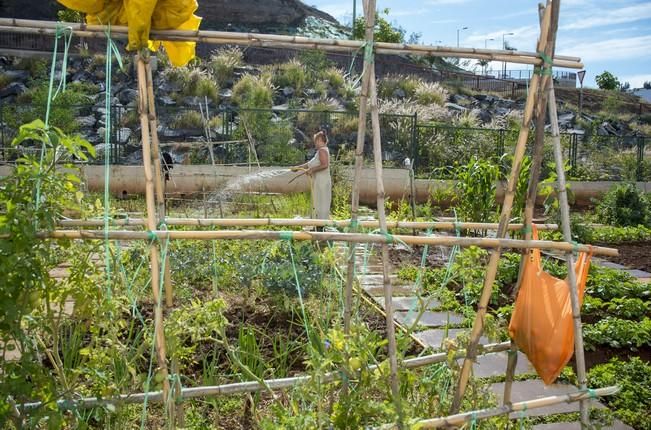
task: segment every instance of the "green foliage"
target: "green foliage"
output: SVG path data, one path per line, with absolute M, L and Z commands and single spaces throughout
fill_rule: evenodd
M 297 59 L 293 59 L 288 62 L 280 65 L 279 64 L 277 72 L 273 76 L 273 85 L 280 88 L 289 87 L 293 88 L 297 94 L 300 94 L 308 82 L 308 77 L 304 66 Z
M 261 140 L 265 143 L 259 146 L 258 153 L 260 161 L 266 164 L 278 166 L 295 165 L 303 162 L 305 157 L 304 151 L 291 145 L 290 142 L 294 136 L 294 132 L 292 126 L 286 122 L 278 122 L 270 125 L 266 134 Z
M 68 134 L 76 132 L 79 128 L 76 118 L 80 107 L 87 106 L 91 103 L 90 95 L 94 95 L 97 91 L 97 86 L 85 83 L 73 83 L 67 86 L 66 90 L 61 92 L 52 100 L 49 120 L 49 124 L 61 129 L 63 133 Z M 44 118 L 47 108 L 48 92 L 49 84 L 45 80 L 19 97 L 16 105 L 3 105 L 3 119 L 11 129 L 17 129 L 22 124 L 28 123 L 40 118 Z
M 393 25 L 386 19 L 376 12 L 374 34 L 374 42 L 404 43 L 405 31 L 402 27 Z M 365 35 L 366 23 L 365 18 L 362 16 L 357 18 L 353 24 L 353 38 L 357 40 L 365 40 Z M 384 9 L 383 14 L 388 17 L 389 9 Z
M 65 22 L 80 23 L 84 22 L 85 17 L 83 13 L 78 11 L 73 10 L 68 8 L 64 8 L 57 12 L 57 19 L 60 21 Z
M 638 298 L 647 299 L 651 296 L 651 292 L 647 286 L 628 273 L 619 270 L 607 268 L 591 264 L 588 280 L 586 284 L 586 293 L 599 298 L 605 301 L 609 301 L 618 297 Z M 562 271 L 557 275 L 562 276 L 567 275 Z M 560 264 L 558 267 L 564 266 Z
M 596 76 L 595 80 L 599 88 L 605 90 L 615 90 L 619 88 L 620 84 L 619 80 L 611 73 L 605 70 L 603 73 Z
M 625 227 L 607 226 L 590 226 L 579 224 L 571 229 L 579 242 L 586 243 L 601 243 L 616 244 L 634 241 L 647 241 L 651 240 L 651 228 L 643 226 L 629 226 Z
M 174 129 L 203 129 L 203 120 L 201 115 L 199 112 L 191 110 L 186 110 L 176 115 L 170 125 Z
M 224 85 L 233 78 L 234 69 L 243 65 L 243 53 L 240 49 L 235 47 L 236 48 L 221 48 L 212 54 L 207 66 L 219 85 Z
M 411 76 L 399 75 L 389 75 L 378 81 L 378 97 L 385 99 L 395 98 L 397 90 L 401 90 L 406 98 L 414 97 L 416 90 L 423 82 Z M 426 88 L 422 88 L 423 91 Z
M 199 67 L 186 66 L 184 67 L 171 67 L 164 70 L 163 73 L 164 77 L 171 83 L 177 84 L 180 88 L 179 96 L 184 97 L 198 97 L 202 98 L 206 97 L 215 103 L 219 103 L 219 89 L 212 76 L 208 73 Z
M 651 429 L 651 417 L 648 412 L 651 407 L 651 364 L 635 356 L 628 361 L 621 361 L 617 358 L 611 359 L 608 363 L 595 366 L 588 372 L 588 379 L 593 387 L 620 386 L 621 390 L 617 395 L 604 398 L 605 402 L 613 410 L 615 415 L 625 423 L 638 429 Z
M 42 351 L 33 334 L 36 327 L 48 327 L 51 341 L 59 347 L 60 325 L 53 312 L 55 306 L 61 306 L 70 295 L 89 298 L 97 296 L 84 288 L 92 285 L 93 277 L 83 271 L 89 266 L 81 264 L 70 274 L 91 281 L 86 283 L 57 283 L 48 273 L 69 250 L 70 242 L 61 242 L 58 250 L 48 241 L 37 238 L 38 231 L 54 229 L 64 210 L 79 208 L 82 195 L 78 188 L 80 181 L 73 166 L 63 163 L 69 170 L 57 169 L 57 163 L 72 157 L 86 161 L 87 154 L 94 155 L 94 149 L 89 143 L 77 137 L 69 137 L 56 127 L 48 127 L 39 119 L 20 127 L 17 137 L 12 141 L 12 146 L 34 143 L 40 146 L 42 154 L 27 154 L 18 159 L 12 173 L 0 179 L 0 234 L 9 238 L 0 239 L 0 358 L 3 370 L 0 374 L 0 396 L 4 399 L 11 395 L 18 403 L 37 400 L 48 402 L 59 397 L 55 376 L 37 360 Z M 51 424 L 61 423 L 62 414 L 52 405 L 34 413 L 35 425 L 40 417 L 47 416 Z M 61 378 L 71 365 L 73 350 L 64 360 L 52 363 Z M 11 415 L 10 407 L 3 400 L 0 404 L 0 422 L 6 422 Z M 5 353 L 15 349 L 20 350 L 20 357 L 15 361 L 5 361 Z M 71 348 L 75 345 L 69 342 Z
M 608 191 L 596 208 L 596 213 L 598 221 L 606 224 L 618 226 L 635 226 L 642 225 L 651 226 L 651 203 L 645 195 L 637 187 L 634 183 L 624 183 L 616 186 Z
M 648 315 L 651 308 L 651 303 L 638 298 L 616 297 L 609 302 L 605 302 L 598 298 L 587 295 L 584 300 L 583 311 L 586 315 L 590 315 L 599 317 L 612 316 L 624 319 L 629 319 L 636 320 Z
M 272 104 L 273 86 L 269 77 L 265 75 L 257 76 L 247 74 L 241 78 L 233 88 L 233 92 L 232 97 L 234 102 L 241 107 L 246 108 L 271 108 Z
M 500 178 L 500 171 L 498 166 L 490 161 L 481 159 L 477 157 L 473 157 L 467 164 L 458 166 L 452 170 L 452 176 L 456 180 L 455 187 L 456 192 L 454 203 L 457 214 L 460 219 L 465 221 L 486 222 L 493 221 L 496 215 L 497 204 L 496 197 L 497 182 Z
M 443 106 L 447 100 L 448 94 L 447 90 L 441 86 L 438 82 L 430 82 L 420 81 L 416 86 L 414 93 L 414 97 L 417 102 L 422 105 L 437 104 L 435 105 Z
M 632 350 L 636 350 L 642 347 L 647 347 L 651 346 L 651 319 L 645 317 L 639 321 L 634 321 L 612 317 L 607 317 L 594 324 L 586 324 L 584 327 L 584 340 L 586 345 L 586 349 L 593 350 L 599 345 L 604 345 L 613 348 L 628 348 Z

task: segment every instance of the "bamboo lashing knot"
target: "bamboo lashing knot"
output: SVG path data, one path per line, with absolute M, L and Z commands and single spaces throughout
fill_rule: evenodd
M 291 231 L 282 231 L 278 233 L 281 240 L 290 241 L 294 240 L 293 239 L 293 232 Z
M 383 232 L 382 234 L 385 238 L 387 243 L 389 244 L 393 244 L 395 241 L 395 240 L 394 236 L 387 232 Z
M 151 230 L 147 230 L 147 235 L 150 242 L 153 242 L 157 240 L 158 238 L 158 237 L 155 232 Z
M 372 41 L 366 41 L 364 45 L 364 59 L 365 63 L 371 64 L 374 63 L 374 42 Z
M 579 252 L 579 243 L 576 241 L 571 241 L 571 243 L 573 247 L 572 251 L 575 255 L 576 254 Z
M 532 232 L 532 228 L 531 224 L 525 224 L 521 230 L 521 233 L 526 236 L 527 234 L 531 234 Z
M 533 72 L 541 76 L 552 76 L 552 69 L 553 59 L 542 51 L 540 51 L 537 53 L 543 61 L 542 67 L 540 66 L 535 66 Z

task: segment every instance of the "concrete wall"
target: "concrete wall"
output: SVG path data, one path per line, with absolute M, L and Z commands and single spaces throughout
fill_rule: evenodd
M 234 191 L 281 193 L 291 193 L 307 191 L 310 186 L 305 175 L 292 182 L 287 183 L 297 175 L 282 168 L 272 167 L 262 168 L 256 175 L 256 170 L 250 171 L 249 167 L 198 165 L 175 165 L 171 173 L 171 179 L 167 185 L 166 192 L 190 195 L 204 191 L 220 191 L 228 187 Z M 111 166 L 110 171 L 110 192 L 117 196 L 124 194 L 144 194 L 145 185 L 142 166 Z M 595 182 L 586 182 L 570 181 L 570 188 L 575 200 L 575 206 L 589 206 L 593 200 L 606 192 L 618 182 L 603 181 Z M 403 169 L 384 169 L 385 192 L 393 201 L 408 197 L 410 192 L 408 171 Z M 452 186 L 454 181 L 417 179 L 415 185 L 417 202 L 426 202 L 432 192 L 438 189 L 444 190 Z M 104 192 L 104 166 L 82 166 L 82 176 L 90 191 Z M 362 174 L 360 200 L 363 204 L 374 204 L 376 200 L 375 175 L 373 168 L 364 168 Z M 638 188 L 651 194 L 651 182 L 637 182 Z M 11 166 L 0 166 L 0 176 L 5 176 L 10 172 Z M 504 184 L 500 184 L 498 191 L 498 200 L 502 199 L 504 191 Z M 348 181 L 352 181 L 352 168 L 343 172 Z

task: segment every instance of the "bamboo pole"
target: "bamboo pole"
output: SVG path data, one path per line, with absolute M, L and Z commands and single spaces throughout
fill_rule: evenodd
M 349 224 L 353 233 L 358 232 L 358 218 L 360 185 L 363 162 L 364 147 L 366 132 L 366 124 L 368 95 L 370 83 L 372 63 L 371 58 L 372 48 L 368 41 L 373 41 L 374 34 L 375 14 L 371 13 L 365 3 L 365 38 L 367 42 L 367 47 L 364 56 L 364 62 L 359 100 L 358 129 L 355 152 L 354 173 L 351 194 L 351 218 Z M 349 248 L 346 276 L 346 282 L 344 290 L 344 307 L 343 320 L 345 337 L 350 334 L 350 330 L 353 301 L 353 287 L 355 276 L 355 251 L 357 244 L 351 241 Z M 342 387 L 344 395 L 348 392 L 348 380 L 344 380 Z
M 452 404 L 451 412 L 455 413 L 459 411 L 475 358 L 474 354 L 483 330 L 484 321 L 492 291 L 501 254 L 501 247 L 496 247 L 491 253 L 485 276 L 483 288 L 479 301 L 476 315 L 467 350 L 468 353 L 459 376 L 455 393 Z M 528 95 L 524 109 L 523 120 L 515 150 L 511 172 L 509 177 L 501 213 L 497 237 L 502 239 L 506 235 L 521 166 L 525 150 L 536 97 L 540 84 L 540 78 L 539 74 L 532 74 Z M 551 0 L 548 0 L 541 28 L 541 34 L 538 41 L 537 52 L 544 52 L 547 45 L 547 35 L 551 28 Z
M 570 403 L 578 401 L 585 402 L 592 398 L 614 395 L 621 389 L 617 386 L 612 386 L 591 390 L 581 390 L 571 393 L 560 395 L 547 397 L 505 405 L 495 408 L 486 409 L 458 414 L 450 416 L 420 421 L 414 424 L 414 429 L 436 428 L 443 427 L 455 427 L 470 422 L 491 417 L 540 408 L 554 405 L 562 403 Z
M 148 58 L 144 58 L 145 64 L 147 84 L 147 97 L 149 124 L 149 130 L 151 137 L 151 156 L 153 163 L 155 183 L 154 181 L 157 207 L 157 222 L 164 224 L 166 216 L 165 189 L 165 184 L 160 155 L 160 150 L 158 132 L 158 124 L 155 103 L 156 105 L 153 87 L 153 80 L 151 64 Z M 163 281 L 165 293 L 165 303 L 168 310 L 173 309 L 173 287 L 171 277 L 171 271 L 169 253 L 166 253 L 163 265 Z M 181 405 L 177 408 L 173 400 L 168 403 L 168 411 L 171 423 L 178 424 L 179 427 L 185 427 L 185 423 L 183 409 Z M 179 375 L 179 367 L 178 360 L 173 357 L 171 361 L 172 374 Z M 173 388 L 176 395 L 180 394 L 181 386 L 180 379 L 178 376 Z
M 376 220 L 355 221 L 349 220 L 339 220 L 287 218 L 178 218 L 166 217 L 166 226 L 212 226 L 235 227 L 274 226 L 294 226 L 298 227 L 311 226 L 343 228 L 355 226 L 363 228 L 378 228 L 380 223 Z M 466 230 L 478 229 L 487 230 L 495 230 L 499 227 L 497 223 L 463 222 L 456 223 L 452 222 L 391 221 L 387 219 L 387 228 L 393 229 L 446 230 L 453 230 L 457 229 Z M 104 221 L 100 219 L 79 220 L 75 219 L 60 220 L 58 225 L 62 227 L 104 227 Z M 108 223 L 112 226 L 144 226 L 147 222 L 141 218 L 128 218 L 126 219 L 111 219 Z M 535 224 L 539 231 L 549 231 L 558 230 L 558 224 Z M 522 230 L 525 225 L 521 223 L 513 223 L 508 225 L 508 229 L 512 231 Z
M 399 384 L 397 349 L 392 300 L 393 292 L 390 275 L 390 260 L 387 241 L 381 245 L 384 292 L 386 319 L 391 390 L 399 421 L 399 427 L 402 428 L 402 411 Z M 374 160 L 377 195 L 377 211 L 381 234 L 388 234 L 385 210 L 385 194 L 383 181 L 382 160 L 381 134 L 377 101 L 377 91 L 374 64 L 370 69 L 370 77 L 369 88 Z M 369 14 L 375 14 L 375 0 L 368 0 Z
M 270 389 L 277 390 L 290 389 L 308 382 L 313 378 L 309 374 L 294 377 L 264 380 L 264 384 L 259 381 L 251 381 L 213 386 L 204 386 L 188 388 L 182 388 L 181 399 L 187 399 L 238 394 L 256 392 Z M 111 398 L 101 398 L 91 397 L 74 400 L 57 400 L 57 406 L 63 410 L 78 408 L 89 408 L 111 404 L 115 405 L 124 404 L 132 404 L 143 403 L 146 396 L 148 402 L 163 402 L 165 398 L 162 391 L 121 395 Z M 402 360 L 402 366 L 407 369 L 413 369 L 439 363 L 443 363 L 450 359 L 448 351 L 425 356 Z M 502 352 L 509 348 L 508 342 L 493 344 L 488 344 L 483 347 L 482 354 L 488 354 Z M 339 380 L 343 374 L 339 371 L 325 373 L 320 382 L 327 383 Z M 32 410 L 42 406 L 42 402 L 34 402 L 17 405 L 19 410 L 24 411 Z M 452 358 L 457 359 L 464 356 L 465 350 L 456 351 Z M 370 365 L 367 371 L 372 372 L 378 369 L 378 365 Z
M 525 226 L 524 240 L 530 240 L 532 236 L 532 224 L 544 152 L 544 131 L 547 107 L 547 89 L 551 81 L 551 75 L 543 74 L 537 101 L 535 116 L 536 120 L 535 127 L 535 138 L 525 205 L 523 216 L 523 222 Z M 503 404 L 511 403 L 511 393 L 515 370 L 517 363 L 517 345 L 511 340 L 511 348 L 508 356 L 503 397 Z M 546 50 L 545 54 L 551 57 L 554 55 L 555 39 L 559 8 L 556 4 L 552 9 L 552 29 L 548 33 Z M 517 292 L 523 276 L 524 266 L 527 256 L 526 251 L 521 258 L 518 279 L 513 295 L 517 298 Z M 539 4 L 539 20 L 541 26 L 545 8 L 543 4 Z
M 136 59 L 139 96 L 139 109 L 140 115 L 144 173 L 146 188 L 147 228 L 153 230 L 157 228 L 155 219 L 156 215 L 155 203 L 154 186 L 151 158 L 149 121 L 148 115 L 146 65 L 142 56 L 137 54 Z M 151 240 L 150 249 L 151 277 L 151 283 L 154 302 L 154 334 L 157 356 L 158 368 L 163 377 L 163 393 L 168 399 L 169 388 L 168 373 L 166 359 L 165 340 L 163 326 L 163 316 L 159 288 L 160 278 L 159 251 L 157 243 Z
M 152 30 L 149 35 L 158 40 L 181 41 L 190 41 L 208 43 L 295 49 L 317 49 L 338 52 L 354 52 L 363 47 L 364 42 L 360 41 L 336 39 L 323 39 L 278 35 L 208 31 L 168 30 Z M 542 61 L 536 53 L 502 50 L 446 47 L 442 46 L 387 43 L 379 42 L 374 50 L 379 54 L 400 55 L 404 54 L 432 56 L 470 58 L 479 60 L 504 61 L 523 64 L 542 65 Z M 33 20 L 20 20 L 8 18 L 0 18 L 0 32 L 7 32 L 29 34 L 55 35 L 58 23 L 54 22 Z M 75 23 L 64 23 L 80 37 L 93 38 L 105 38 L 105 27 Z M 554 61 L 554 66 L 578 69 L 584 68 L 578 57 L 558 56 Z M 118 26 L 111 26 L 112 37 L 119 39 L 126 39 L 128 35 L 128 27 Z
M 247 230 L 176 231 L 166 230 L 134 231 L 122 230 L 112 230 L 106 233 L 100 230 L 55 230 L 38 232 L 37 237 L 43 239 L 63 239 L 98 240 L 107 238 L 111 240 L 149 240 L 157 238 L 161 240 L 273 240 L 332 241 L 385 244 L 394 243 L 403 243 L 407 245 L 431 245 L 451 247 L 457 245 L 463 247 L 477 246 L 483 248 L 495 248 L 555 250 L 569 252 L 591 252 L 595 255 L 619 256 L 618 250 L 613 248 L 543 240 L 524 240 L 500 238 L 453 237 L 447 236 L 422 236 L 356 233 L 322 232 L 289 231 Z M 0 239 L 10 238 L 10 234 L 1 234 Z
M 572 240 L 570 216 L 565 175 L 556 104 L 553 82 L 549 86 L 548 106 L 552 129 L 552 139 L 557 175 L 558 180 L 557 189 L 560 207 L 563 235 L 566 240 Z M 578 296 L 576 275 L 574 267 L 575 263 L 573 252 L 567 251 L 566 258 L 568 269 L 568 277 L 573 318 L 574 326 L 575 358 L 579 388 L 584 390 L 587 386 L 587 379 L 585 363 L 584 348 L 581 317 L 580 311 L 581 303 Z M 582 428 L 590 428 L 588 402 L 582 400 L 580 410 Z

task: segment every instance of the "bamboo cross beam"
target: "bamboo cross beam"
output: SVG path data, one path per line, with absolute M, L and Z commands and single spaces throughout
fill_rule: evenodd
M 485 274 L 482 292 L 477 306 L 477 310 L 467 349 L 468 354 L 464 361 L 457 383 L 451 409 L 451 414 L 459 411 L 473 366 L 475 349 L 483 332 L 484 324 L 487 308 L 492 292 L 501 255 L 501 247 L 495 247 L 491 252 L 489 261 Z M 504 198 L 497 235 L 498 238 L 505 238 L 516 192 L 518 180 L 525 152 L 530 125 L 533 115 L 534 106 L 541 82 L 539 73 L 533 73 L 531 79 L 528 94 L 524 109 L 522 125 L 514 152 L 511 171 L 508 181 Z M 537 45 L 537 52 L 547 52 L 548 38 L 548 32 L 552 30 L 552 5 L 557 5 L 548 0 L 541 26 L 541 32 Z
M 369 220 L 357 221 L 351 216 L 350 220 L 303 219 L 297 218 L 181 218 L 167 217 L 165 221 L 167 226 L 211 226 L 234 227 L 273 226 L 287 226 L 305 227 L 309 226 L 343 228 L 348 228 L 353 226 L 363 228 L 379 228 L 379 220 Z M 442 230 L 495 230 L 500 226 L 496 223 L 468 222 L 405 221 L 396 221 L 386 220 L 387 228 L 393 229 Z M 104 220 L 100 219 L 66 219 L 58 222 L 59 227 L 104 227 Z M 109 221 L 110 226 L 144 226 L 146 222 L 143 218 L 133 218 L 115 219 Z M 535 224 L 539 231 L 551 231 L 558 230 L 558 224 Z M 524 229 L 524 223 L 513 223 L 508 225 L 509 231 L 520 231 Z
M 173 41 L 190 41 L 207 43 L 294 49 L 316 49 L 337 52 L 356 52 L 364 47 L 364 41 L 339 39 L 323 39 L 270 34 L 225 32 L 199 30 L 195 31 L 185 30 L 153 30 L 149 33 L 153 39 Z M 406 54 L 422 56 L 454 57 L 493 61 L 504 61 L 521 64 L 542 65 L 543 61 L 537 53 L 517 51 L 453 47 L 379 42 L 373 45 L 377 54 L 402 55 Z M 28 34 L 55 35 L 58 26 L 64 25 L 73 30 L 76 35 L 87 38 L 105 38 L 106 27 L 98 25 L 91 25 L 76 23 L 59 23 L 50 21 L 24 20 L 9 18 L 0 18 L 0 32 L 6 32 Z M 568 56 L 559 56 L 554 59 L 554 67 L 581 69 L 583 65 L 578 57 Z M 128 35 L 128 28 L 123 26 L 111 26 L 111 37 L 118 39 L 126 39 Z
M 486 409 L 458 414 L 445 417 L 419 421 L 412 426 L 415 429 L 438 428 L 443 427 L 455 427 L 470 422 L 491 417 L 509 414 L 513 412 L 520 412 L 565 403 L 570 403 L 578 401 L 586 401 L 592 398 L 614 395 L 621 389 L 617 386 L 611 386 L 592 390 L 580 390 L 575 392 L 562 395 L 552 396 L 505 405 L 495 408 Z M 381 428 L 391 428 L 390 426 Z
M 106 232 L 99 230 L 56 230 L 37 232 L 37 237 L 42 239 L 73 240 L 98 240 L 103 239 L 128 241 L 175 240 L 286 240 L 309 241 L 333 241 L 384 244 L 399 243 L 409 245 L 423 245 L 451 247 L 456 245 L 463 247 L 477 246 L 482 248 L 509 249 L 529 249 L 554 250 L 568 252 L 592 252 L 593 255 L 618 256 L 619 250 L 611 248 L 574 243 L 543 240 L 524 240 L 500 238 L 441 236 L 421 236 L 353 233 L 289 231 L 247 230 L 177 231 L 173 230 L 159 230 L 139 231 L 113 230 Z M 0 239 L 10 239 L 12 235 L 6 234 L 1 234 Z
M 313 378 L 309 374 L 294 377 L 263 380 L 264 384 L 258 381 L 252 381 L 220 385 L 183 388 L 180 397 L 186 399 L 239 394 L 257 392 L 269 389 L 274 390 L 290 389 L 308 382 Z M 115 405 L 143 403 L 146 396 L 148 402 L 163 402 L 165 398 L 162 391 L 154 391 L 146 393 L 126 394 L 110 398 L 101 398 L 91 397 L 74 400 L 57 400 L 57 406 L 62 410 L 81 408 L 91 408 L 111 404 Z M 450 359 L 448 352 L 444 352 L 408 359 L 401 362 L 402 367 L 406 369 L 414 369 L 438 363 L 443 363 Z M 506 351 L 510 347 L 508 342 L 484 345 L 481 351 L 483 355 Z M 343 374 L 339 371 L 324 373 L 320 382 L 327 383 L 339 380 Z M 16 406 L 21 411 L 27 411 L 42 407 L 42 402 L 33 402 Z M 465 353 L 463 349 L 454 353 L 453 359 L 462 358 Z M 367 371 L 372 372 L 378 369 L 378 365 L 370 365 Z

